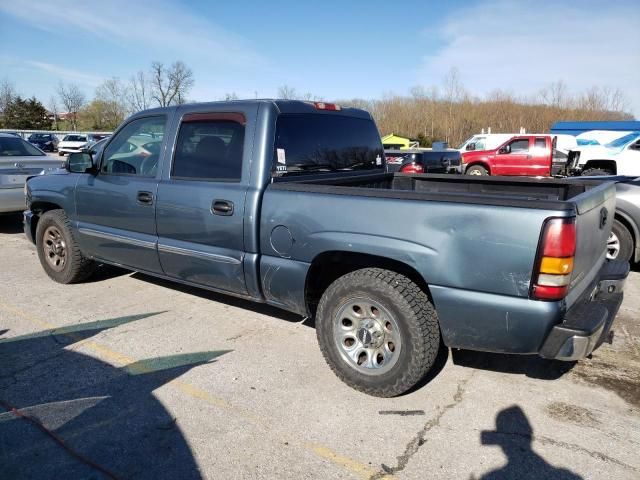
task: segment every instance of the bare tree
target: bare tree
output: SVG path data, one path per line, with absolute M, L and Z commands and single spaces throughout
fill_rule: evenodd
M 181 61 L 177 61 L 167 68 L 160 62 L 153 62 L 151 68 L 151 91 L 152 97 L 161 107 L 185 103 L 187 95 L 194 83 L 192 70 Z
M 107 128 L 114 129 L 123 121 L 127 113 L 127 101 L 128 95 L 127 88 L 117 77 L 113 77 L 104 81 L 101 85 L 96 88 L 95 96 L 95 100 L 103 102 L 104 122 Z
M 66 86 L 60 81 L 58 88 L 58 94 L 63 105 L 69 115 L 71 122 L 71 126 L 73 130 L 77 130 L 77 117 L 78 113 L 86 102 L 85 96 L 76 84 L 70 84 Z
M 281 99 L 297 99 L 298 95 L 295 88 L 292 87 L 287 85 L 283 85 L 278 88 L 277 95 L 277 97 Z
M 58 121 L 59 111 L 58 104 L 56 98 L 52 95 L 49 100 L 48 107 L 50 112 L 53 116 L 54 130 L 58 130 Z
M 151 98 L 149 81 L 144 71 L 141 70 L 129 79 L 128 97 L 129 111 L 133 113 L 150 108 L 150 102 Z
M 233 100 L 238 100 L 238 97 L 236 93 L 234 92 L 230 92 L 232 93 L 226 93 L 224 97 L 224 100 L 228 101 Z
M 558 108 L 567 107 L 569 102 L 569 95 L 567 86 L 562 79 L 552 83 L 543 88 L 540 92 L 540 96 L 544 104 Z
M 6 108 L 18 95 L 14 85 L 11 81 L 4 77 L 0 82 L 0 117 L 3 115 Z

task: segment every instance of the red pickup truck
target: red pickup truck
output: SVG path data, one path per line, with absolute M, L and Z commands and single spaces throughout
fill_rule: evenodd
M 475 151 L 466 151 L 462 153 L 463 171 L 469 175 L 495 175 L 528 176 L 550 176 L 553 168 L 554 137 L 547 135 L 519 135 L 512 138 L 493 150 Z

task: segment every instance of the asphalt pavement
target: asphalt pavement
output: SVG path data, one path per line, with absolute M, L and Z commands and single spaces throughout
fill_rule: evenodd
M 531 356 L 511 356 L 462 351 L 442 352 L 433 375 L 412 393 L 393 399 L 374 398 L 352 390 L 338 380 L 322 360 L 313 327 L 299 317 L 280 310 L 158 280 L 144 275 L 105 266 L 89 283 L 65 286 L 50 281 L 40 266 L 34 247 L 24 238 L 19 216 L 0 217 L 0 479 L 116 478 L 127 479 L 275 478 L 280 479 L 427 479 L 640 479 L 640 272 L 632 272 L 627 283 L 625 300 L 616 322 L 614 344 L 601 347 L 591 358 L 577 363 L 552 362 Z

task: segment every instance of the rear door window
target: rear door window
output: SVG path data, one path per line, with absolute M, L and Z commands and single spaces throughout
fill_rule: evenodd
M 275 145 L 273 156 L 273 176 L 280 176 L 299 173 L 315 173 L 358 170 L 367 170 L 384 169 L 384 155 L 380 136 L 372 120 L 333 114 L 293 114 L 279 116 L 277 123 Z
M 545 138 L 536 138 L 535 141 L 534 147 L 541 150 L 546 148 L 546 142 Z
M 242 164 L 245 128 L 245 119 L 243 115 L 238 113 L 194 113 L 185 116 L 180 127 L 171 173 L 172 178 L 191 180 L 226 181 L 240 181 L 242 172 Z

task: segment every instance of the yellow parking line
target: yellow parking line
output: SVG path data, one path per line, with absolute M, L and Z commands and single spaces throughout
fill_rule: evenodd
M 231 404 L 225 400 L 217 397 L 202 389 L 179 379 L 174 379 L 167 384 L 173 385 L 186 395 L 204 402 L 215 407 L 229 411 L 268 431 L 273 431 L 272 427 L 257 416 Z M 376 470 L 366 465 L 360 463 L 350 458 L 336 453 L 327 447 L 319 444 L 303 444 L 302 447 L 312 452 L 316 455 L 344 468 L 348 471 L 361 478 L 368 478 L 375 474 Z M 136 363 L 136 359 L 120 353 L 87 339 L 83 339 L 71 332 L 66 332 L 60 334 L 77 342 L 77 346 L 81 346 L 94 352 L 100 359 L 105 360 L 117 367 L 122 367 Z M 32 316 L 15 307 L 0 301 L 0 308 L 24 319 L 48 329 L 57 329 L 56 325 Z M 138 363 L 135 368 L 138 374 L 151 373 L 153 370 Z

